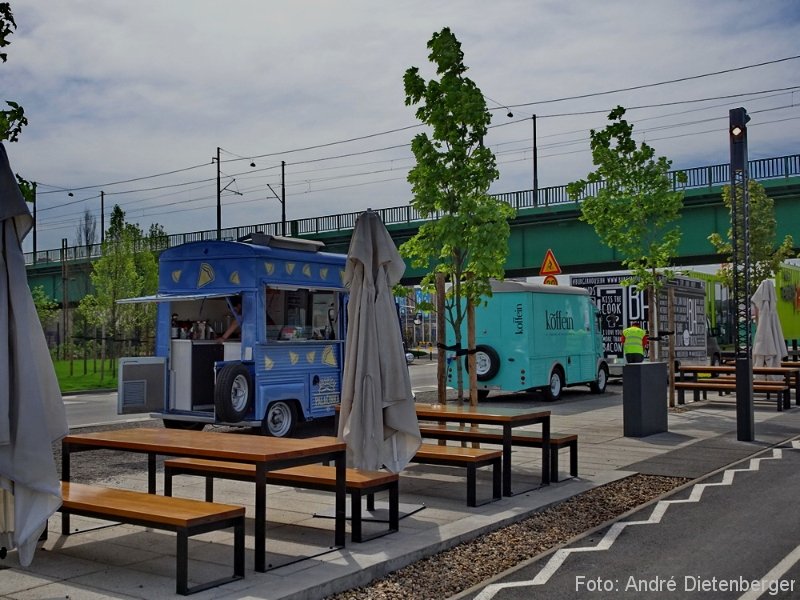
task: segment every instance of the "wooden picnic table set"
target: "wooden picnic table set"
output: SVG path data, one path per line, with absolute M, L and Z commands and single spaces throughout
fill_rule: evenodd
M 254 482 L 255 486 L 254 518 L 254 570 L 266 572 L 267 532 L 267 483 L 334 492 L 334 547 L 345 547 L 346 495 L 351 494 L 351 541 L 359 542 L 398 531 L 398 474 L 385 471 L 363 471 L 346 467 L 346 444 L 331 435 L 300 439 L 163 428 L 134 428 L 67 435 L 62 441 L 62 534 L 70 535 L 72 514 L 176 532 L 176 592 L 188 595 L 244 577 L 244 507 L 214 501 L 213 484 L 214 478 Z M 439 440 L 439 445 L 424 443 L 411 462 L 467 468 L 467 506 L 477 506 L 477 468 L 492 467 L 492 501 L 513 494 L 511 461 L 513 445 L 541 448 L 541 485 L 558 478 L 558 448 L 570 448 L 570 474 L 577 475 L 577 436 L 550 437 L 550 411 L 478 406 L 417 404 L 416 409 L 422 436 Z M 101 449 L 146 454 L 148 475 L 147 492 L 90 485 L 72 481 L 72 455 Z M 233 572 L 230 576 L 190 586 L 188 572 L 188 539 L 195 535 L 221 529 L 233 529 Z M 361 527 L 361 500 L 366 497 L 368 510 L 374 510 L 374 493 L 389 492 L 388 528 L 367 537 Z M 173 476 L 192 475 L 205 477 L 205 501 L 173 497 Z M 443 445 L 443 440 L 468 441 L 499 445 L 500 449 L 469 448 Z M 156 495 L 157 459 L 164 456 L 164 495 Z M 541 433 L 517 429 L 527 425 L 540 425 Z M 493 424 L 495 428 L 476 427 Z
M 722 393 L 736 393 L 736 365 L 681 365 L 676 368 L 674 385 L 678 393 L 678 404 L 685 404 L 685 391 L 692 391 L 697 402 L 702 392 L 704 396 L 709 391 L 716 391 Z M 752 367 L 753 383 L 753 392 L 766 394 L 768 399 L 774 393 L 777 412 L 790 408 L 790 390 L 794 390 L 796 405 L 800 406 L 800 363 L 785 362 L 779 367 Z

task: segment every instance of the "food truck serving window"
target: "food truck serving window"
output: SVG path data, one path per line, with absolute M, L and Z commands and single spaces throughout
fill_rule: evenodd
M 332 290 L 268 287 L 266 289 L 266 309 L 267 339 L 278 341 L 304 341 L 336 339 L 339 293 Z

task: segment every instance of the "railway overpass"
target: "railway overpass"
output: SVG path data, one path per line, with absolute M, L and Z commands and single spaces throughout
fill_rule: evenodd
M 579 220 L 580 205 L 568 198 L 565 185 L 538 189 L 535 199 L 533 189 L 495 195 L 516 208 L 518 216 L 512 221 L 506 272 L 509 277 L 537 275 L 547 249 L 553 250 L 564 273 L 601 272 L 620 268 L 621 258 L 601 243 L 591 226 Z M 725 237 L 730 224 L 729 214 L 722 202 L 721 189 L 730 182 L 729 164 L 720 164 L 682 170 L 687 179 L 685 184 L 678 184 L 675 172 L 671 173 L 675 189 L 685 190 L 684 206 L 680 223 L 682 238 L 674 264 L 684 266 L 721 262 L 725 258 L 717 255 L 706 237 L 715 231 Z M 74 304 L 92 289 L 88 278 L 92 261 L 99 257 L 101 248 L 99 244 L 89 247 L 71 247 L 26 254 L 26 261 L 30 286 L 42 285 L 48 295 L 61 303 L 66 283 L 69 303 Z M 778 240 L 791 233 L 794 237 L 797 251 L 800 240 L 800 154 L 750 161 L 750 177 L 762 183 L 775 203 Z M 346 253 L 355 221 L 360 211 L 294 220 L 287 223 L 292 236 L 324 241 L 328 251 Z M 413 236 L 424 219 L 409 205 L 377 209 L 398 245 Z M 282 224 L 278 222 L 222 229 L 222 236 L 227 239 L 238 239 L 256 231 L 279 236 Z M 216 229 L 168 236 L 165 244 L 171 246 L 192 241 L 216 239 Z M 423 273 L 409 269 L 405 276 L 409 283 L 417 281 Z

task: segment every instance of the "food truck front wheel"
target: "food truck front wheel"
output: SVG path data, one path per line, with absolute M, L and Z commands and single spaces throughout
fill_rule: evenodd
M 253 402 L 254 391 L 250 371 L 246 366 L 239 363 L 230 363 L 223 366 L 217 376 L 214 394 L 214 402 L 218 420 L 234 423 L 242 420 L 250 410 Z
M 590 383 L 590 388 L 591 392 L 597 394 L 601 394 L 605 392 L 608 380 L 609 374 L 608 368 L 605 364 L 601 364 L 598 370 L 597 378 L 594 382 Z
M 294 429 L 297 419 L 297 411 L 294 402 L 290 401 L 275 401 L 270 404 L 262 421 L 261 433 L 274 437 L 288 437 Z

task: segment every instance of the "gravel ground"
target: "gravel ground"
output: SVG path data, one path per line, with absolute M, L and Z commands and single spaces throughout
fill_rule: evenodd
M 568 542 L 571 538 L 598 526 L 687 482 L 688 479 L 637 474 L 583 493 L 542 511 L 521 521 L 412 564 L 368 585 L 328 597 L 327 600 L 427 600 L 448 598 L 547 550 Z

